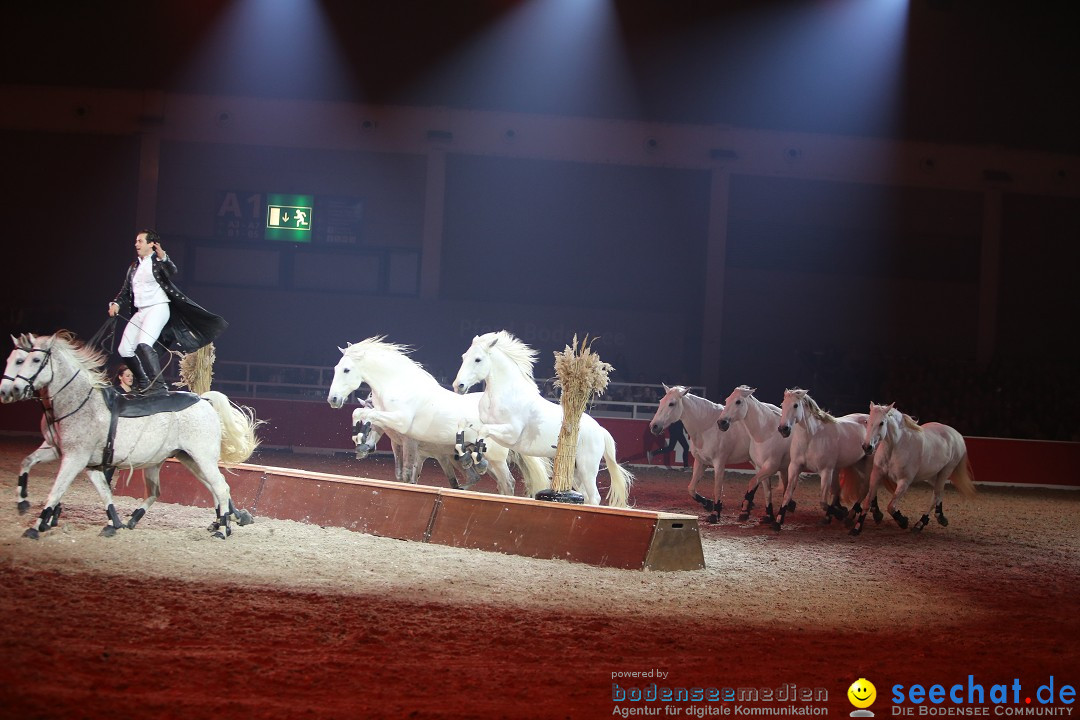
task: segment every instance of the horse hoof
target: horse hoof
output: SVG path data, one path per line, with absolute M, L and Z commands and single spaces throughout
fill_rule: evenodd
M 873 511 L 873 517 L 876 524 L 880 524 L 883 520 L 883 513 L 879 511 Z
M 22 515 L 28 512 L 30 505 L 28 501 L 24 500 L 17 503 L 18 514 Z
M 773 530 L 778 532 L 782 529 L 782 525 L 774 520 L 771 525 L 771 526 Z
M 775 516 L 771 515 L 764 515 L 759 519 L 759 524 L 764 525 L 772 524 L 776 522 Z
M 22 537 L 37 540 L 40 536 L 39 532 L 34 528 L 29 528 L 23 533 Z
M 748 520 L 750 516 L 749 512 L 744 512 L 739 514 L 737 519 L 740 521 L 746 521 Z
M 116 535 L 118 529 L 112 525 L 105 525 L 102 529 L 99 535 L 103 537 L 112 537 Z
M 794 512 L 796 509 L 796 505 L 797 507 L 796 501 L 792 500 L 787 504 L 786 508 L 787 512 Z
M 475 463 L 475 471 L 479 474 L 483 474 L 487 472 L 489 468 L 489 463 L 487 459 L 482 459 Z
M 219 531 L 212 533 L 211 537 L 222 540 L 226 540 L 226 535 Z
M 250 512 L 245 509 L 241 509 L 235 513 L 236 518 L 239 525 L 242 526 L 253 524 L 255 521 Z
M 714 512 L 709 515 L 706 519 L 707 522 L 711 524 L 716 524 L 719 522 L 719 518 L 718 514 Z
M 898 526 L 902 529 L 907 529 L 909 524 L 909 520 L 905 517 L 901 517 L 896 519 Z
M 912 534 L 917 534 L 921 532 L 924 526 L 922 523 L 916 523 L 911 529 Z
M 842 506 L 837 506 L 839 507 L 835 508 L 833 514 L 836 519 L 842 521 L 846 519 L 848 515 L 848 510 Z
M 850 529 L 849 534 L 851 536 L 858 536 L 861 532 L 861 525 L 856 524 Z
M 949 522 L 947 518 L 943 515 L 937 515 L 937 521 L 942 527 L 948 526 Z

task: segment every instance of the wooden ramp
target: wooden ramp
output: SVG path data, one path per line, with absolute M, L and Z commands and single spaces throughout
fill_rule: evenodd
M 529 499 L 280 468 L 246 464 L 233 467 L 226 475 L 236 507 L 248 509 L 253 515 L 349 529 L 378 536 L 549 559 L 558 559 L 616 568 L 667 571 L 703 569 L 704 561 L 697 520 L 695 516 L 628 509 L 559 504 Z M 211 493 L 180 464 L 170 460 L 163 465 L 160 501 L 206 507 L 212 507 Z M 142 473 L 134 473 L 131 480 L 113 490 L 119 495 L 146 497 Z

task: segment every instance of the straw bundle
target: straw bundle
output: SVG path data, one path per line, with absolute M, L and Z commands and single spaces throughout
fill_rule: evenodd
M 213 364 L 216 358 L 214 344 L 210 343 L 194 352 L 182 355 L 179 365 L 179 381 L 173 384 L 181 388 L 187 387 L 190 391 L 200 395 L 210 390 L 213 377 Z
M 554 463 L 552 489 L 555 493 L 571 491 L 576 457 L 576 447 L 581 417 L 590 401 L 604 392 L 609 382 L 609 374 L 613 369 L 611 365 L 602 361 L 592 352 L 590 339 L 586 336 L 579 349 L 576 333 L 571 346 L 566 346 L 564 352 L 554 352 L 556 379 L 553 386 L 561 389 L 560 401 L 563 412 L 563 421 L 560 430 Z

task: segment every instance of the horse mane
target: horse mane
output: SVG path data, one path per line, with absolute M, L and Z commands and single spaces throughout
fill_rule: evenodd
M 86 345 L 77 339 L 73 332 L 66 330 L 58 330 L 52 337 L 50 347 L 53 352 L 62 356 L 80 370 L 85 371 L 90 378 L 93 386 L 98 387 L 108 387 L 111 383 L 106 373 L 101 369 L 106 361 L 105 354 L 91 346 Z
M 350 344 L 343 350 L 343 354 L 353 360 L 359 361 L 368 353 L 400 357 L 409 365 L 417 369 L 437 383 L 437 379 L 418 362 L 409 356 L 416 349 L 411 346 L 386 341 L 386 335 L 379 335 L 370 337 L 355 343 Z
M 807 401 L 810 412 L 813 416 L 822 421 L 828 423 L 835 423 L 837 419 L 827 411 L 821 408 L 813 398 L 809 394 L 807 390 L 801 390 L 803 399 Z M 796 387 L 794 390 L 799 391 Z
M 533 369 L 538 352 L 504 329 L 487 333 L 476 338 L 474 345 L 479 344 L 485 347 L 490 346 L 493 350 L 498 349 L 511 360 L 524 376 L 530 380 L 534 380 Z
M 903 423 L 906 428 L 918 432 L 923 432 L 923 428 L 914 418 L 907 414 L 901 413 Z

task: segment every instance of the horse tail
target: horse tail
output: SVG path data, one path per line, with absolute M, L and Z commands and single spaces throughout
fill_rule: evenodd
M 222 429 L 220 460 L 225 463 L 238 463 L 246 461 L 258 446 L 260 441 L 255 435 L 255 429 L 264 422 L 255 419 L 254 409 L 232 403 L 225 394 L 215 391 L 208 391 L 200 396 L 209 402 L 217 413 Z
M 973 469 L 967 452 L 965 451 L 963 458 L 950 477 L 952 483 L 957 490 L 962 494 L 968 496 L 973 496 L 976 492 L 974 481 Z
M 608 505 L 614 507 L 627 507 L 630 488 L 634 479 L 633 475 L 619 464 L 616 457 L 616 446 L 613 438 L 607 429 L 601 427 L 603 432 L 605 445 L 604 456 L 611 481 L 607 497 Z
M 850 505 L 860 501 L 865 497 L 868 487 L 868 478 L 862 470 L 864 466 L 864 460 L 852 466 L 841 468 L 839 472 L 840 498 L 842 503 Z
M 511 451 L 511 458 L 521 471 L 527 496 L 531 498 L 541 491 L 551 487 L 552 467 L 552 459 L 533 456 L 523 455 L 515 451 Z

